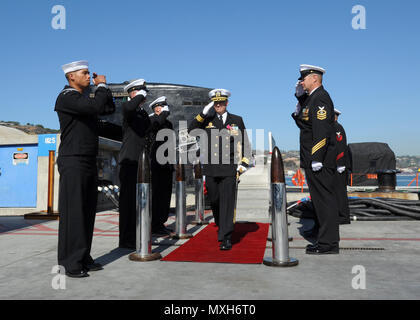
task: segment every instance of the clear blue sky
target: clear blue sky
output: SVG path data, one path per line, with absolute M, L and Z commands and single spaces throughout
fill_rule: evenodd
M 272 130 L 279 147 L 286 150 L 298 149 L 298 130 L 290 115 L 295 109 L 294 87 L 298 76 L 299 64 L 318 64 L 327 70 L 324 84 L 335 104 L 343 113 L 341 121 L 347 132 L 349 142 L 386 141 L 397 154 L 420 155 L 419 131 L 420 123 L 419 81 L 420 61 L 420 0 L 387 1 L 375 0 L 261 1 L 208 1 L 190 0 L 136 1 L 132 0 L 118 1 L 81 0 L 61 1 L 26 0 L 20 1 L 1 0 L 0 5 L 0 38 L 2 43 L 0 53 L 0 120 L 38 123 L 51 128 L 59 128 L 57 114 L 53 110 L 56 97 L 66 81 L 60 67 L 65 63 L 82 59 L 90 60 L 91 71 L 106 74 L 109 82 L 120 82 L 135 78 L 143 78 L 150 82 L 162 82 L 226 88 L 232 91 L 229 111 L 243 116 L 247 128 Z M 66 30 L 55 30 L 50 26 L 54 15 L 50 12 L 54 5 L 63 5 L 66 9 Z M 352 7 L 359 4 L 365 6 L 367 30 L 352 29 Z

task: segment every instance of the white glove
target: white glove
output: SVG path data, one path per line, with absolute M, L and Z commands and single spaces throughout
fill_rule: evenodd
M 298 102 L 296 106 L 295 115 L 298 115 L 300 113 L 301 107 L 300 103 Z
M 169 111 L 169 107 L 170 106 L 166 105 L 161 109 L 162 113 L 164 111 L 168 111 L 169 113 L 170 109 Z
M 203 114 L 206 115 L 207 115 L 207 114 L 209 111 L 214 105 L 214 101 L 212 101 L 212 102 L 205 106 L 205 108 L 203 110 Z
M 136 95 L 136 96 L 141 95 L 145 98 L 146 98 L 147 94 L 148 93 L 144 90 L 141 90 L 137 92 Z
M 296 84 L 296 96 L 299 97 L 303 96 L 306 93 L 301 84 L 299 80 Z
M 337 171 L 341 174 L 342 173 L 346 170 L 346 167 L 344 166 L 339 166 L 341 167 L 337 167 Z
M 319 162 L 313 161 L 312 164 L 312 169 L 315 173 L 316 172 L 322 169 L 323 165 L 321 162 Z
M 238 165 L 237 169 L 237 173 L 238 171 L 240 175 L 247 171 L 247 168 L 241 165 Z

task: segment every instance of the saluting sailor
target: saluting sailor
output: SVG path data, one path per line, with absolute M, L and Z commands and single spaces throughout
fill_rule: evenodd
M 94 99 L 87 96 L 91 78 L 87 61 L 77 61 L 64 65 L 62 68 L 69 83 L 57 98 L 55 108 L 60 122 L 61 140 L 57 162 L 60 175 L 59 192 L 59 209 L 60 215 L 58 241 L 58 263 L 65 268 L 67 277 L 86 277 L 90 275 L 86 272 L 101 270 L 102 266 L 94 262 L 90 254 L 94 227 L 97 201 L 97 171 L 96 158 L 98 151 L 98 115 L 114 113 L 115 109 L 111 91 L 107 88 L 105 76 L 93 74 L 93 82 L 96 87 Z
M 292 116 L 300 130 L 300 165 L 305 171 L 309 189 L 316 216 L 315 234 L 317 232 L 317 243 L 313 245 L 307 245 L 306 254 L 339 254 L 339 236 L 338 207 L 335 194 L 337 165 L 336 160 L 336 149 L 335 142 L 332 138 L 334 133 L 334 108 L 333 103 L 328 93 L 322 85 L 323 77 L 325 70 L 320 67 L 308 65 L 301 65 L 299 81 L 296 86 L 296 96 L 299 102 L 295 112 Z
M 165 226 L 165 224 L 169 216 L 170 204 L 172 192 L 173 170 L 173 165 L 166 163 L 161 163 L 161 159 L 157 159 L 157 150 L 166 141 L 156 141 L 156 136 L 160 130 L 165 129 L 173 130 L 173 124 L 167 119 L 170 114 L 169 106 L 166 97 L 162 96 L 153 101 L 149 106 L 154 111 L 150 116 L 151 123 L 149 135 L 150 142 L 151 173 L 152 171 L 152 234 L 159 236 L 171 235 L 174 232 Z
M 136 190 L 138 162 L 141 153 L 146 146 L 147 135 L 150 125 L 150 121 L 148 113 L 143 109 L 143 105 L 146 99 L 147 93 L 146 83 L 144 79 L 139 79 L 129 83 L 123 90 L 128 93 L 130 100 L 123 103 L 122 108 L 123 122 L 122 126 L 123 132 L 123 140 L 119 155 L 120 172 L 119 175 L 121 187 L 120 186 L 119 209 L 119 248 L 136 249 Z
M 218 233 L 218 239 L 221 243 L 220 250 L 230 250 L 232 247 L 231 237 L 234 229 L 235 217 L 235 197 L 237 185 L 236 181 L 238 176 L 246 171 L 249 165 L 249 160 L 251 156 L 251 150 L 247 136 L 245 126 L 242 117 L 230 113 L 226 111 L 231 93 L 227 90 L 223 89 L 214 89 L 209 94 L 210 99 L 212 100 L 192 122 L 189 127 L 189 131 L 198 128 L 205 129 L 208 139 L 208 145 L 200 145 L 200 151 L 201 155 L 207 155 L 207 163 L 203 161 L 203 173 L 206 179 L 206 184 L 213 214 L 216 224 L 219 228 Z
M 347 142 L 347 138 L 346 133 L 342 125 L 338 121 L 338 117 L 342 114 L 338 109 L 334 109 L 335 115 L 334 129 L 337 148 L 337 167 L 338 187 L 336 188 L 339 211 L 339 224 L 350 224 L 350 211 L 348 203 L 347 187 L 348 181 L 348 170 L 350 169 L 350 165 Z

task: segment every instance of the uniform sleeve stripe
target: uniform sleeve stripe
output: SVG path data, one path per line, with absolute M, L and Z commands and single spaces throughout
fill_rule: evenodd
M 204 122 L 204 118 L 200 116 L 202 115 L 199 115 L 201 114 L 197 115 L 196 120 L 201 123 Z
M 312 155 L 316 154 L 315 153 L 326 145 L 326 138 L 325 138 L 317 144 L 312 148 Z

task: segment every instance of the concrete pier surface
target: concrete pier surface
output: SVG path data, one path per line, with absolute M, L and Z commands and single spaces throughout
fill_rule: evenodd
M 305 247 L 309 242 L 300 234 L 311 226 L 312 221 L 299 219 L 289 216 L 289 235 L 294 238 L 290 245 L 290 256 L 299 259 L 299 266 L 288 268 L 274 268 L 263 265 L 172 262 L 155 261 L 151 262 L 133 262 L 128 259 L 131 250 L 118 248 L 118 211 L 112 210 L 97 213 L 92 250 L 93 259 L 104 265 L 104 270 L 90 273 L 90 277 L 81 279 L 65 278 L 65 289 L 57 288 L 56 275 L 52 271 L 57 262 L 57 239 L 58 221 L 47 221 L 25 220 L 21 217 L 0 217 L 0 299 L 43 299 L 47 300 L 76 299 L 87 300 L 91 299 L 214 300 L 226 299 L 233 300 L 328 299 L 420 299 L 420 221 L 372 222 L 356 222 L 341 227 L 340 255 L 314 256 L 305 254 Z M 249 221 L 268 222 L 269 187 L 266 172 L 253 176 L 251 171 L 241 177 L 238 194 L 237 221 Z M 153 250 L 165 256 L 189 240 L 173 240 L 154 237 Z M 196 234 L 205 227 L 188 224 L 187 231 Z M 288 201 L 299 199 L 306 195 L 288 193 Z M 272 256 L 271 242 L 267 242 L 265 256 Z M 167 225 L 175 228 L 175 216 L 171 215 Z M 194 220 L 194 212 L 188 212 L 187 222 Z M 212 219 L 211 213 L 206 213 L 206 219 Z

